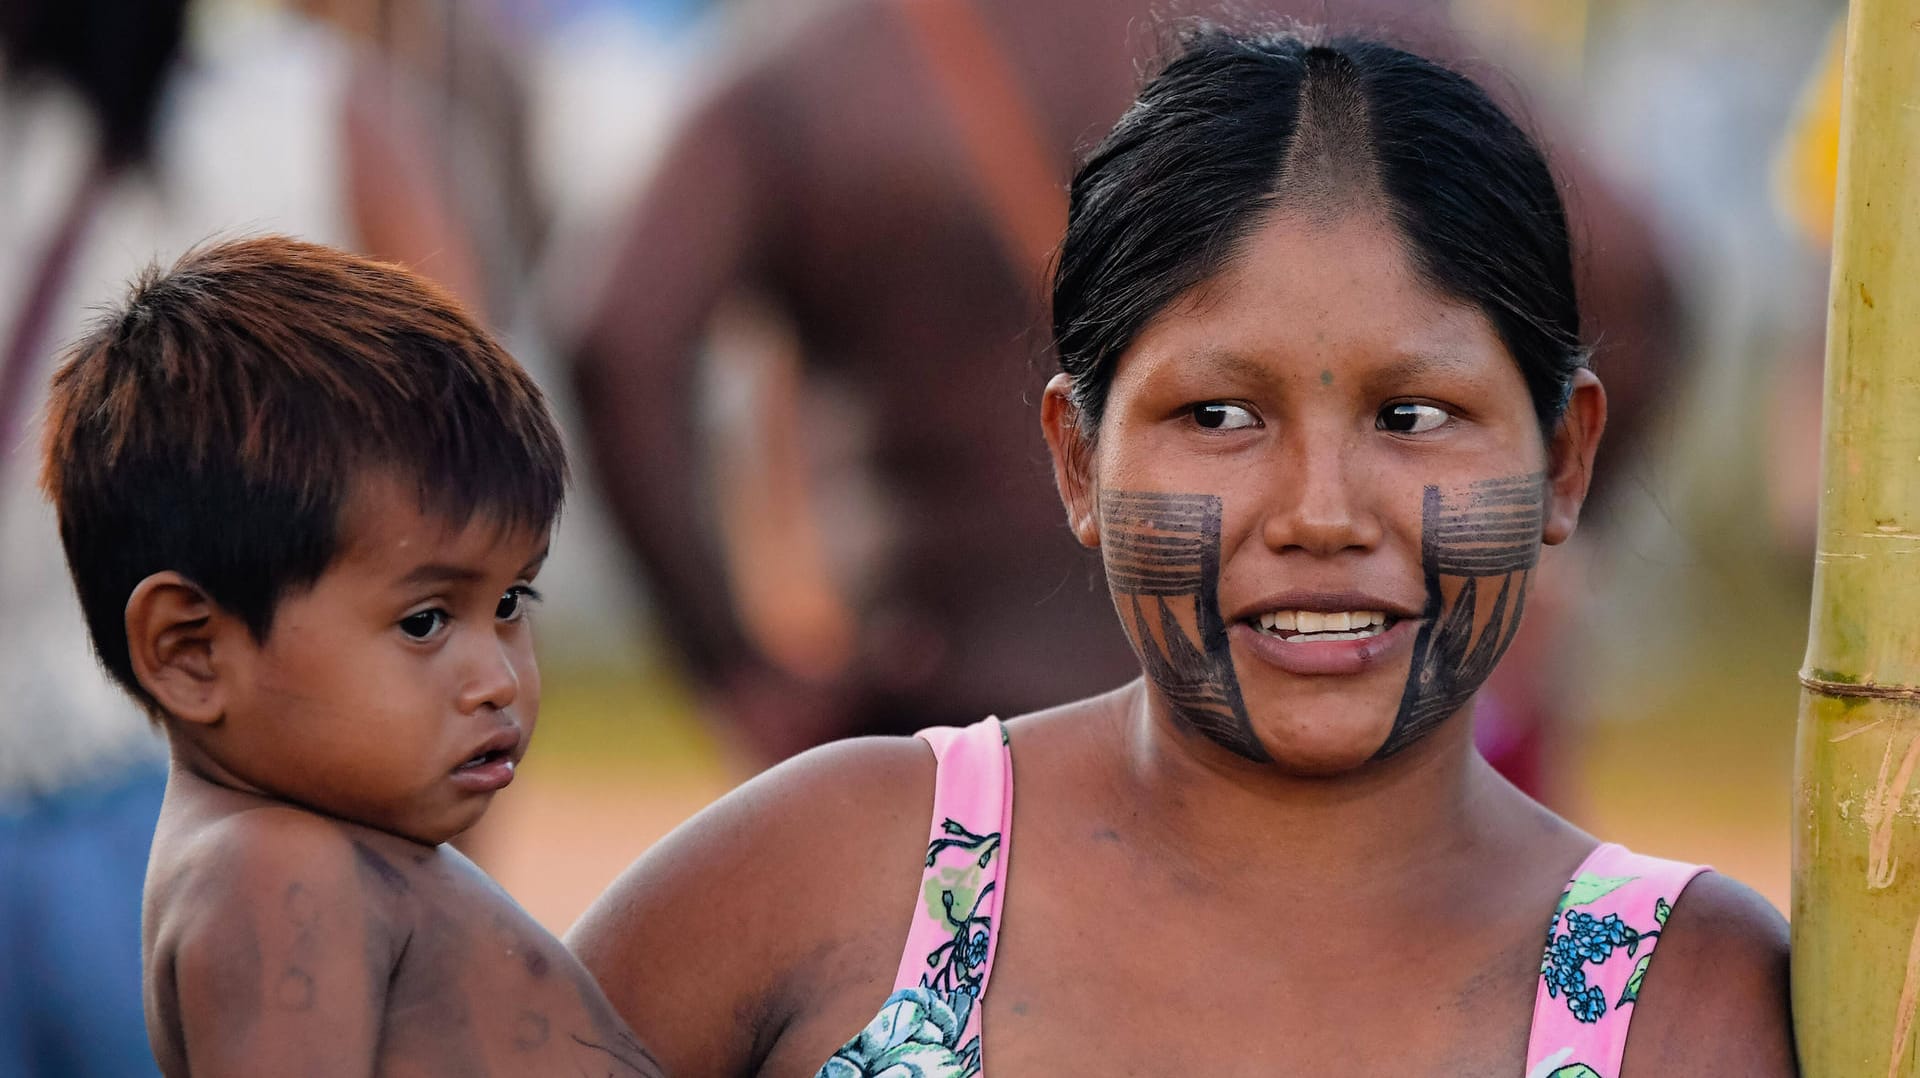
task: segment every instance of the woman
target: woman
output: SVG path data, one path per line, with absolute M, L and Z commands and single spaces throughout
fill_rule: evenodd
M 1169 1074 L 1790 1075 L 1783 921 L 1750 890 L 1723 877 L 1600 844 L 1498 779 L 1470 745 L 1470 705 L 1517 624 L 1539 549 L 1573 533 L 1606 409 L 1600 382 L 1583 364 L 1564 213 L 1545 163 L 1529 139 L 1468 80 L 1386 45 L 1200 31 L 1154 80 L 1076 176 L 1054 290 L 1054 331 L 1063 371 L 1048 387 L 1041 414 L 1070 528 L 1104 559 L 1108 585 L 1145 676 L 1110 693 L 1008 722 L 827 746 L 750 782 L 644 856 L 584 919 L 571 940 L 613 999 L 678 1075 L 992 1075 Z

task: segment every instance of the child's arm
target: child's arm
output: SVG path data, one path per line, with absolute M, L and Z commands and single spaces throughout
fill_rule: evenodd
M 389 975 L 400 950 L 391 915 L 392 898 L 364 881 L 354 840 L 335 823 L 291 809 L 247 813 L 199 840 L 206 861 L 162 916 L 175 923 L 171 952 L 181 1054 L 194 1078 L 280 1074 L 311 1076 L 372 1075 Z

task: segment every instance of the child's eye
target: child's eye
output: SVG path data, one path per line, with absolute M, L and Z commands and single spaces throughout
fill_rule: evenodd
M 505 622 L 515 621 L 525 615 L 528 603 L 541 600 L 540 594 L 531 587 L 524 585 L 515 585 L 507 590 L 502 596 L 496 609 L 496 619 Z
M 1421 433 L 1435 429 L 1452 417 L 1449 412 L 1435 405 L 1415 403 L 1399 403 L 1389 405 L 1382 409 L 1377 418 L 1378 429 L 1396 433 L 1413 434 Z
M 1219 402 L 1207 402 L 1192 406 L 1190 413 L 1198 426 L 1210 430 L 1232 430 L 1257 426 L 1259 421 L 1248 409 L 1238 405 Z
M 417 612 L 401 619 L 398 626 L 404 634 L 417 641 L 429 640 L 440 632 L 448 622 L 450 616 L 443 610 L 435 608 Z

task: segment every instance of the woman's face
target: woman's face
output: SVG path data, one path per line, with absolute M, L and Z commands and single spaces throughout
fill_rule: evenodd
M 1480 310 L 1438 294 L 1416 276 L 1396 233 L 1377 213 L 1361 210 L 1330 219 L 1280 213 L 1249 239 L 1233 265 L 1151 321 L 1118 363 L 1095 443 L 1078 437 L 1063 378 L 1049 388 L 1045 421 L 1070 515 L 1081 541 L 1101 548 L 1117 610 L 1168 719 L 1241 757 L 1304 774 L 1333 774 L 1401 750 L 1464 709 L 1512 637 L 1542 542 L 1560 542 L 1572 531 L 1605 409 L 1598 382 L 1582 371 L 1564 428 L 1546 445 L 1521 372 Z

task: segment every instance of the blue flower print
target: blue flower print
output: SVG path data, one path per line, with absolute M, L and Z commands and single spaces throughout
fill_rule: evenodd
M 1569 908 L 1555 914 L 1549 924 L 1547 945 L 1542 959 L 1541 973 L 1549 998 L 1563 998 L 1570 1012 L 1581 1022 L 1592 1023 L 1603 1017 L 1607 1009 L 1604 989 L 1588 983 L 1586 967 L 1605 963 L 1622 950 L 1633 957 L 1645 942 L 1659 937 L 1659 929 L 1641 933 L 1613 913 L 1598 918 L 1584 911 Z M 1620 1007 L 1635 1000 L 1637 991 L 1623 995 Z
M 1598 1022 L 1607 1010 L 1607 1002 L 1605 993 L 1599 986 L 1589 986 L 1577 992 L 1568 993 L 1568 1006 L 1574 1016 L 1582 1022 L 1591 1023 Z
M 988 957 L 989 935 L 985 930 L 976 931 L 969 942 L 966 953 L 966 962 L 971 967 L 979 967 L 984 965 Z

